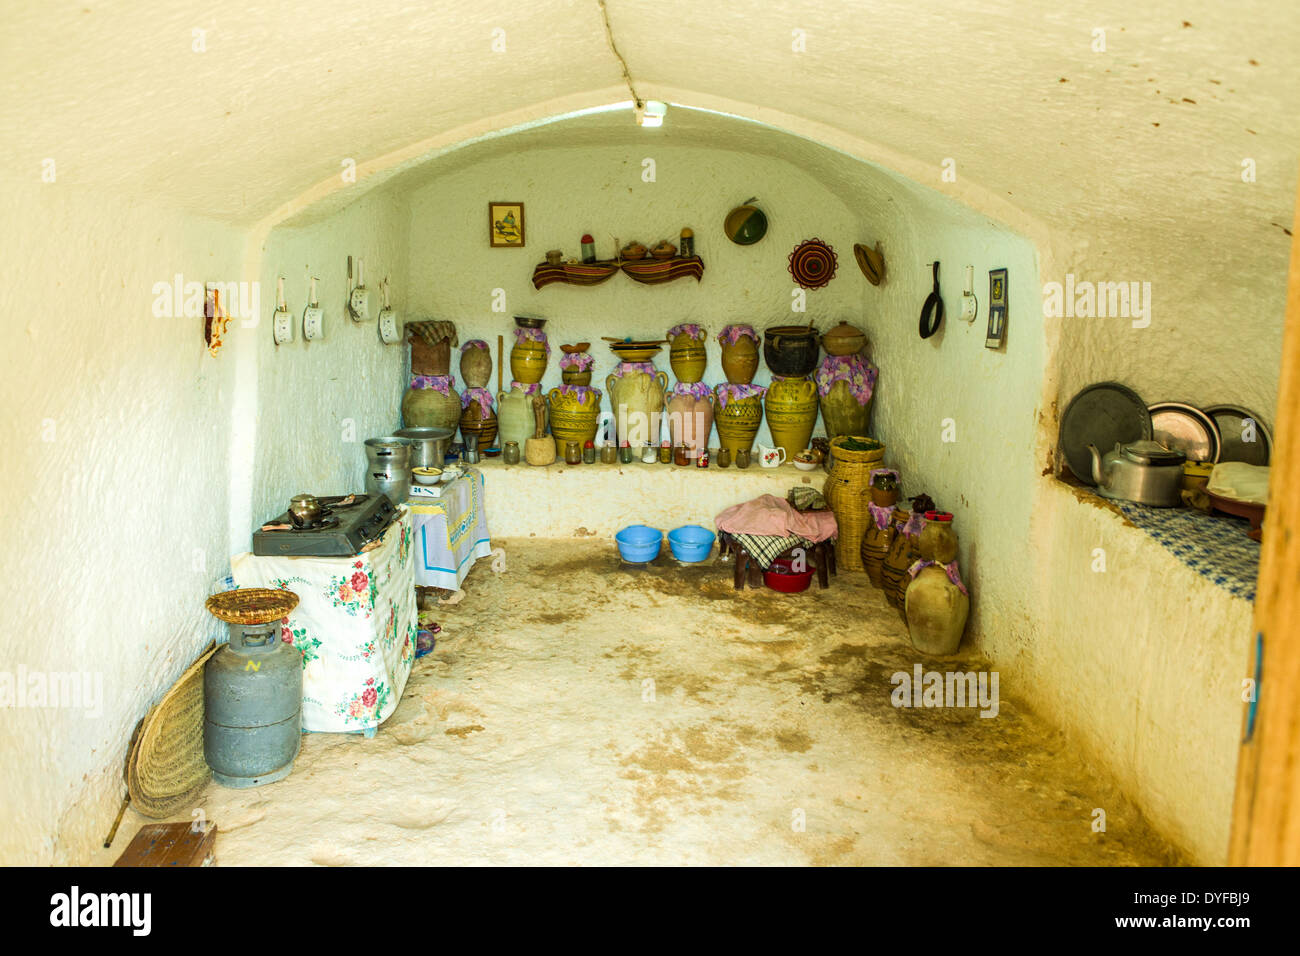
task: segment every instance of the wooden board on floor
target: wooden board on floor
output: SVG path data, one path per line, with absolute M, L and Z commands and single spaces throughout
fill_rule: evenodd
M 124 852 L 113 865 L 117 867 L 197 867 L 210 865 L 215 860 L 215 838 L 218 826 L 208 823 L 200 833 L 195 831 L 191 823 L 180 822 L 163 824 L 150 824 L 141 828 Z

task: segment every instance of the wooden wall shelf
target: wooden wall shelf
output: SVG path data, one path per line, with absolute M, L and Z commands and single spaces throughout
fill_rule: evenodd
M 615 260 L 604 260 L 591 263 L 567 263 L 555 266 L 545 263 L 538 264 L 534 270 L 532 281 L 537 290 L 556 282 L 589 287 L 600 284 L 621 271 L 635 281 L 645 284 L 658 284 L 688 277 L 700 280 L 705 268 L 699 256 L 684 257 L 678 256 L 669 259 Z

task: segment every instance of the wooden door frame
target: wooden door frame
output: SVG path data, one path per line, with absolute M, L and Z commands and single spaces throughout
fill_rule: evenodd
M 1232 865 L 1300 866 L 1300 242 L 1295 234 L 1300 231 L 1300 189 L 1293 223 L 1279 389 L 1271 465 L 1269 499 L 1254 612 L 1254 629 L 1248 675 L 1259 674 L 1254 712 L 1247 703 L 1237 773 L 1229 859 Z M 1262 645 L 1262 667 L 1256 659 L 1256 647 Z

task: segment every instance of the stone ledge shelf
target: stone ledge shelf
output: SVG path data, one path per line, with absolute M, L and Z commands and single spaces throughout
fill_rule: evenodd
M 808 484 L 820 491 L 827 475 L 823 470 L 802 471 L 789 464 L 767 470 L 753 463 L 748 469 L 685 466 L 655 463 L 568 465 L 558 462 L 549 466 L 506 465 L 499 459 L 485 459 L 477 466 L 484 475 L 489 532 L 494 537 L 583 538 L 593 536 L 609 537 L 630 524 L 645 524 L 667 532 L 683 524 L 697 524 L 715 531 L 714 517 L 728 507 L 768 493 L 783 499 L 791 487 Z

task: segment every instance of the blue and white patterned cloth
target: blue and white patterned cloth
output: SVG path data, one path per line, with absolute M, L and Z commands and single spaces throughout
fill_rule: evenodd
M 1250 525 L 1242 519 L 1208 514 L 1187 508 L 1157 508 L 1126 502 L 1113 502 L 1132 523 L 1151 536 L 1186 565 L 1234 595 L 1253 602 L 1262 546 L 1246 536 Z

